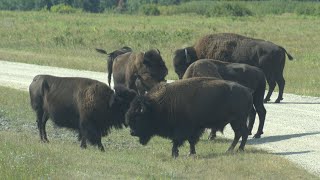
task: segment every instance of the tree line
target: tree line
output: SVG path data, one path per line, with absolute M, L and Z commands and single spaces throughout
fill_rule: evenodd
M 165 5 L 177 5 L 181 3 L 193 1 L 202 1 L 200 0 L 0 0 L 0 10 L 20 10 L 24 11 L 33 10 L 39 10 L 44 9 L 51 10 L 51 7 L 57 5 L 65 5 L 70 7 L 84 10 L 84 11 L 96 13 L 111 9 L 115 9 L 119 11 L 124 11 L 148 4 Z M 298 1 L 320 1 L 320 0 L 295 0 Z M 206 0 L 209 1 L 231 1 L 229 0 Z M 267 0 L 254 0 L 257 1 L 269 1 Z M 293 1 L 291 0 L 278 0 L 281 1 Z M 241 0 L 244 1 L 253 1 L 251 0 Z M 239 0 L 232 0 L 239 2 Z
M 88 12 L 101 12 L 107 9 L 114 9 L 125 10 L 128 5 L 145 4 L 156 4 L 165 5 L 180 4 L 181 0 L 1 0 L 0 3 L 0 10 L 20 10 L 24 11 L 45 9 L 50 10 L 52 6 L 61 4 L 73 7 L 74 8 L 82 9 Z M 183 0 L 182 1 L 186 2 L 189 0 Z

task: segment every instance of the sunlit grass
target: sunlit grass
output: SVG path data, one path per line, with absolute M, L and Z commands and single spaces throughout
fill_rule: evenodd
M 320 66 L 319 62 L 320 56 L 318 42 L 320 38 L 320 25 L 317 17 L 307 16 L 299 16 L 291 14 L 245 17 L 218 17 L 208 18 L 196 15 L 183 15 L 151 17 L 109 14 L 88 14 L 84 13 L 70 14 L 61 14 L 41 12 L 16 12 L 0 11 L 0 59 L 11 61 L 16 61 L 28 63 L 96 71 L 106 71 L 105 56 L 95 52 L 94 47 L 104 48 L 109 52 L 123 46 L 130 46 L 136 51 L 145 51 L 151 48 L 159 48 L 169 70 L 168 80 L 177 78 L 173 70 L 172 63 L 173 53 L 176 49 L 191 45 L 201 36 L 210 33 L 231 32 L 271 41 L 284 47 L 296 60 L 286 62 L 285 74 L 286 84 L 285 92 L 305 95 L 320 96 Z
M 130 136 L 129 129 L 113 130 L 110 135 L 101 139 L 107 152 L 101 153 L 97 147 L 90 146 L 85 150 L 80 149 L 80 144 L 77 140 L 76 133 L 69 130 L 54 127 L 50 119 L 47 125 L 47 132 L 50 143 L 41 143 L 35 121 L 35 115 L 32 111 L 29 104 L 29 96 L 27 92 L 21 91 L 0 86 L 0 102 L 1 106 L 0 117 L 0 174 L 2 179 L 101 179 L 224 179 L 316 179 L 316 177 L 297 167 L 289 161 L 261 150 L 256 150 L 247 144 L 245 153 L 225 153 L 231 141 L 219 138 L 214 142 L 207 140 L 207 134 L 204 135 L 196 147 L 197 155 L 193 157 L 188 157 L 189 146 L 187 142 L 180 150 L 180 156 L 176 159 L 171 158 L 171 144 L 169 140 L 158 137 L 154 137 L 146 147 L 139 144 L 137 138 Z

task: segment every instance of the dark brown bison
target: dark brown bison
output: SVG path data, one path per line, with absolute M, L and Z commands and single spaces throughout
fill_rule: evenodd
M 266 85 L 265 76 L 263 72 L 259 68 L 245 64 L 237 63 L 229 63 L 216 60 L 204 59 L 203 60 L 197 61 L 191 64 L 187 69 L 183 77 L 185 79 L 195 77 L 213 77 L 226 80 L 234 81 L 240 84 L 249 88 L 253 91 L 253 106 L 250 113 L 249 118 L 249 135 L 251 135 L 255 119 L 256 113 L 257 112 L 259 117 L 259 121 L 260 121 L 257 133 L 254 136 L 254 138 L 260 138 L 263 133 L 263 129 L 266 115 L 266 110 L 264 106 L 263 101 Z M 215 138 L 215 130 L 211 130 L 210 139 Z
M 103 54 L 107 54 L 108 56 L 107 62 L 108 78 L 108 83 L 110 87 L 111 84 L 111 80 L 112 70 L 113 62 L 116 57 L 120 55 L 128 52 L 132 52 L 132 49 L 129 47 L 125 46 L 108 54 L 106 50 L 96 48 L 96 51 Z
M 165 81 L 165 77 L 168 73 L 168 70 L 160 54 L 159 50 L 152 49 L 146 52 L 130 52 L 120 55 L 114 60 L 113 67 L 113 75 L 114 85 L 118 85 L 120 84 L 124 85 L 128 88 L 133 89 L 141 94 L 150 89 L 155 85 L 162 81 Z M 136 86 L 136 81 L 139 76 L 144 85 L 145 89 L 141 89 Z
M 32 109 L 36 112 L 37 120 L 37 124 L 39 131 L 41 141 L 48 142 L 45 126 L 48 119 L 49 118 L 58 126 L 72 129 L 78 131 L 82 149 L 87 147 L 86 141 L 88 140 L 92 145 L 97 145 L 101 151 L 105 151 L 101 141 L 101 137 L 107 135 L 111 128 L 121 128 L 124 123 L 125 113 L 129 107 L 131 101 L 136 94 L 133 90 L 129 90 L 123 87 L 115 87 L 115 92 L 105 84 L 95 80 L 83 78 L 67 77 L 58 77 L 47 75 L 36 75 L 29 87 L 30 98 Z
M 285 55 L 287 55 L 290 61 L 294 58 L 282 47 L 271 42 L 247 37 L 235 34 L 227 33 L 222 33 L 220 34 L 212 34 L 205 36 L 198 41 L 194 46 L 176 50 L 173 61 L 175 70 L 179 77 L 181 79 L 185 71 L 190 64 L 199 59 L 216 59 L 229 62 L 244 63 L 261 68 L 265 74 L 269 87 L 268 93 L 264 101 L 270 101 L 270 97 L 277 83 L 279 87 L 279 95 L 275 102 L 278 103 L 283 99 L 283 94 L 285 83 L 283 75 L 283 71 L 285 64 Z
M 131 128 L 131 135 L 139 137 L 140 144 L 146 145 L 153 135 L 157 135 L 171 139 L 173 143 L 172 152 L 173 157 L 178 157 L 178 149 L 187 139 L 190 145 L 190 154 L 196 154 L 195 145 L 198 141 L 205 128 L 214 128 L 222 131 L 226 125 L 230 123 L 235 133 L 234 139 L 228 150 L 232 151 L 242 136 L 242 140 L 239 149 L 244 150 L 248 135 L 248 129 L 246 124 L 247 118 L 252 106 L 252 96 L 249 89 L 235 82 L 213 79 L 215 78 L 192 78 L 168 83 L 160 83 L 144 95 L 139 95 L 135 97 L 131 104 L 129 109 L 126 114 L 126 124 Z

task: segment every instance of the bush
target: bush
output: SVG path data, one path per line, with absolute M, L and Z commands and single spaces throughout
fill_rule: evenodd
M 236 3 L 220 3 L 222 4 L 218 4 L 212 7 L 214 8 L 208 12 L 207 13 L 206 15 L 209 16 L 251 16 L 253 13 L 247 8 L 246 7 Z
M 70 13 L 74 13 L 77 12 L 77 9 L 72 7 L 69 5 L 61 4 L 56 5 L 52 6 L 50 10 L 51 12 L 60 13 L 68 13 L 66 14 Z
M 296 8 L 295 12 L 299 15 L 306 15 L 319 16 L 320 14 L 320 7 L 319 5 L 317 6 L 300 6 Z
M 156 5 L 152 4 L 145 4 L 147 5 L 143 5 L 140 11 L 145 15 L 152 16 L 150 15 L 155 16 L 156 16 L 160 15 L 160 11 L 157 7 Z

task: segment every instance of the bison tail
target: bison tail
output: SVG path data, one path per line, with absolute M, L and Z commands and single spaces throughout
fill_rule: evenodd
M 49 91 L 49 87 L 48 82 L 44 79 L 42 83 L 41 91 L 42 95 L 43 96 L 45 96 L 43 95 Z
M 289 60 L 293 60 L 293 58 L 283 47 L 279 46 L 286 54 L 288 56 Z
M 108 54 L 106 50 L 105 52 L 105 50 L 96 48 L 96 51 L 103 54 Z
M 109 87 L 111 83 L 111 79 L 113 68 L 113 62 L 114 58 L 113 57 L 109 57 L 107 61 L 109 62 L 107 62 L 108 64 L 108 81 Z

